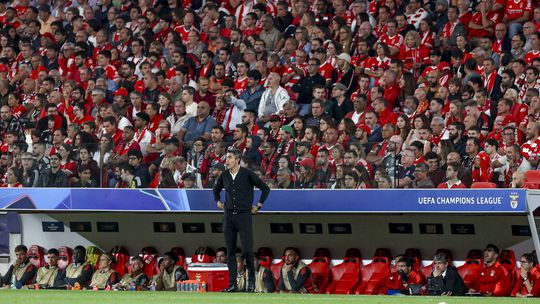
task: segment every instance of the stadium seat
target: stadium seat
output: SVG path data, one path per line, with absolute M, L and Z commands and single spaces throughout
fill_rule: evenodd
M 45 259 L 45 249 L 42 247 L 37 245 L 33 245 L 28 248 L 28 258 L 31 263 L 37 267 L 41 267 L 45 265 L 46 264 Z
M 540 170 L 530 170 L 525 172 L 525 184 L 526 188 L 533 189 L 539 189 L 540 187 Z
M 215 257 L 215 253 L 213 249 L 209 247 L 200 246 L 197 250 L 196 250 L 192 256 L 191 262 L 194 263 L 213 263 Z
M 360 279 L 360 268 L 362 264 L 361 254 L 359 249 L 355 248 L 349 248 L 346 252 L 343 262 L 333 267 L 331 271 L 333 280 L 330 284 L 326 291 L 327 294 L 350 294 L 354 293 L 356 288 L 359 283 Z
M 506 250 L 501 250 L 499 257 L 499 261 L 501 265 L 505 267 L 508 271 L 512 283 L 512 287 L 515 282 L 516 278 L 515 273 L 516 267 L 517 269 L 515 254 L 513 250 L 504 249 Z
M 141 249 L 141 253 L 140 255 L 143 260 L 144 264 L 144 272 L 150 279 L 154 274 L 158 273 L 156 272 L 157 260 L 157 250 L 153 247 L 145 247 Z
M 463 278 L 464 282 L 469 289 L 474 287 L 479 279 L 482 267 L 482 262 L 483 256 L 480 250 L 470 250 L 464 265 L 458 267 L 458 271 L 461 277 Z
M 405 255 L 409 257 L 414 260 L 413 270 L 419 271 L 422 267 L 422 257 L 419 249 L 417 248 L 409 248 L 405 251 Z
M 390 267 L 391 261 L 389 257 L 385 256 L 374 256 L 371 263 L 360 268 L 361 276 L 361 281 L 357 288 L 355 292 L 357 294 L 376 294 L 380 284 L 388 275 L 390 271 Z M 375 252 L 378 253 L 384 254 L 384 252 Z
M 332 281 L 331 272 L 330 265 L 331 267 L 331 257 L 329 249 L 325 248 L 317 248 L 314 253 L 312 261 L 309 265 L 310 269 L 312 273 L 312 278 L 313 282 L 318 289 L 319 293 L 325 293 L 328 286 Z
M 61 269 L 65 269 L 72 261 L 73 249 L 69 247 L 64 246 L 60 246 L 59 248 L 58 246 L 59 256 L 58 267 Z
M 257 251 L 257 255 L 259 258 L 260 265 L 268 269 L 270 269 L 272 264 L 273 258 L 273 254 L 272 250 L 268 247 L 260 247 Z
M 130 261 L 130 256 L 127 250 L 127 249 L 122 246 L 116 246 L 112 248 L 110 253 L 114 257 L 116 261 L 114 267 L 115 271 L 121 276 L 128 272 L 128 269 Z
M 377 248 L 375 251 L 374 257 L 384 257 L 388 258 L 389 262 L 392 258 L 392 256 L 390 250 L 387 248 Z
M 474 182 L 471 186 L 471 188 L 481 189 L 492 188 L 497 188 L 497 185 L 495 183 L 489 182 Z
M 172 247 L 170 251 L 177 255 L 179 260 L 178 259 L 177 265 L 181 266 L 182 268 L 186 268 L 186 262 L 184 249 L 181 247 Z

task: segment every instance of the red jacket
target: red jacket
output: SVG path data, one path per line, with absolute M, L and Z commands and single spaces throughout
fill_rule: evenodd
M 482 293 L 489 293 L 495 296 L 508 296 L 510 293 L 512 287 L 509 272 L 497 261 L 494 265 L 488 266 L 484 264 L 481 271 L 479 280 L 476 285 L 474 289 Z
M 536 266 L 526 275 L 528 280 L 533 286 L 532 290 L 529 292 L 526 287 L 524 283 L 523 276 L 522 278 L 520 269 L 516 270 L 516 281 L 513 289 L 510 296 L 514 296 L 518 293 L 523 294 L 521 295 L 531 294 L 535 297 L 540 297 L 540 272 Z
M 403 290 L 408 289 L 403 284 L 426 285 L 426 279 L 424 275 L 420 272 L 413 270 L 411 270 L 405 283 L 402 280 L 401 275 L 397 272 L 391 272 L 385 280 L 381 282 L 385 284 L 379 289 L 378 294 L 387 294 L 389 290 Z

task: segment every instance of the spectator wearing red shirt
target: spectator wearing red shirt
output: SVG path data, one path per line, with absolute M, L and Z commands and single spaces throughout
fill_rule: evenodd
M 509 37 L 512 37 L 523 30 L 523 23 L 530 20 L 532 13 L 532 5 L 530 0 L 508 0 L 505 7 L 504 14 L 502 20 L 503 23 L 508 25 L 508 31 Z
M 458 174 L 460 167 L 459 163 L 448 163 L 447 166 L 446 175 L 447 181 L 445 182 L 440 183 L 437 187 L 437 188 L 448 189 L 452 189 L 467 188 L 461 181 L 458 177 Z

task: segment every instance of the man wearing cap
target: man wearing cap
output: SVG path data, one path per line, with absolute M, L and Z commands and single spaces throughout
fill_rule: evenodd
M 240 167 L 241 153 L 237 150 L 232 150 L 227 153 L 226 165 L 228 169 L 221 174 L 213 188 L 214 198 L 217 203 L 217 207 L 225 212 L 223 223 L 227 252 L 231 253 L 236 251 L 237 236 L 239 233 L 242 246 L 242 254 L 245 259 L 248 273 L 247 292 L 253 292 L 255 288 L 254 258 L 253 249 L 252 214 L 257 214 L 263 205 L 270 191 L 269 187 L 254 173 L 246 168 Z M 224 291 L 231 292 L 235 292 L 239 291 L 237 283 L 237 271 L 235 255 L 229 254 L 228 258 L 229 280 L 229 287 Z M 260 189 L 262 193 L 258 203 L 254 207 L 252 204 L 254 197 L 254 186 Z M 223 188 L 227 189 L 226 193 L 225 204 L 221 200 L 220 193 Z
M 143 155 L 147 155 L 147 147 L 150 143 L 152 139 L 153 135 L 147 126 L 150 121 L 150 118 L 148 114 L 144 112 L 140 112 L 136 114 L 135 123 L 135 130 L 134 139 L 136 143 L 140 146 Z
M 258 110 L 258 114 L 260 119 L 263 123 L 267 123 L 269 121 L 271 114 L 277 114 L 283 109 L 283 105 L 290 99 L 289 95 L 285 89 L 280 86 L 280 82 L 281 78 L 278 73 L 270 73 L 267 80 L 268 84 L 268 87 L 262 95 L 261 98 Z
M 56 22 L 56 18 L 52 17 L 51 14 L 51 8 L 48 4 L 43 4 L 38 6 L 38 15 L 41 22 L 41 26 L 40 33 L 42 35 L 46 33 L 51 33 L 52 31 L 51 25 L 55 20 Z
M 430 60 L 430 65 L 426 67 L 421 75 L 418 80 L 418 83 L 422 83 L 427 81 L 427 76 L 430 72 L 435 71 L 439 71 L 440 75 L 439 83 L 445 87 L 448 81 L 450 70 L 450 65 L 446 62 L 441 60 L 441 54 L 439 50 L 435 49 L 430 53 L 429 62 Z
M 276 151 L 280 156 L 285 155 L 291 155 L 296 152 L 295 151 L 294 146 L 295 142 L 294 137 L 294 132 L 291 126 L 287 125 L 283 125 L 279 131 L 279 144 Z
M 344 84 L 340 83 L 333 84 L 332 95 L 331 101 L 335 102 L 336 106 L 335 107 L 336 110 L 333 117 L 336 122 L 340 122 L 347 114 L 354 111 L 354 107 L 350 99 L 346 97 L 347 88 Z
M 506 296 L 510 294 L 512 286 L 511 285 L 510 276 L 508 272 L 498 261 L 500 250 L 495 244 L 488 244 L 484 252 L 483 264 L 481 269 L 480 278 L 473 287 L 468 291 L 471 293 L 480 293 L 489 296 Z

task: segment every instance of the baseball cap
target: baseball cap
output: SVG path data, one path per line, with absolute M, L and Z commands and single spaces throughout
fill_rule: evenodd
M 281 127 L 282 130 L 286 132 L 292 136 L 294 136 L 294 132 L 292 127 L 288 125 L 285 125 Z
M 273 120 L 274 122 L 277 121 L 281 121 L 281 117 L 278 115 L 277 114 L 273 114 L 273 116 L 272 114 L 269 120 L 272 122 Z
M 370 127 L 365 124 L 360 123 L 355 126 L 359 129 L 361 129 L 369 136 L 371 132 L 371 131 Z
M 303 166 L 311 169 L 315 169 L 315 165 L 314 161 L 310 158 L 305 158 L 305 159 L 299 162 L 298 164 L 301 166 Z
M 46 4 L 43 4 L 38 6 L 38 10 L 41 11 L 50 13 L 51 12 L 51 8 L 50 6 Z
M 347 89 L 347 88 L 344 84 L 337 82 L 339 83 L 334 83 L 333 86 L 335 88 L 346 91 Z
M 125 88 L 121 87 L 114 93 L 114 96 L 122 96 L 126 97 L 128 96 L 128 92 Z
M 351 62 L 351 56 L 349 54 L 345 53 L 341 53 L 341 54 L 337 56 L 337 59 L 341 59 L 346 61 L 346 62 L 350 64 Z
M 4 64 L 0 64 L 0 72 L 8 72 L 8 66 Z

